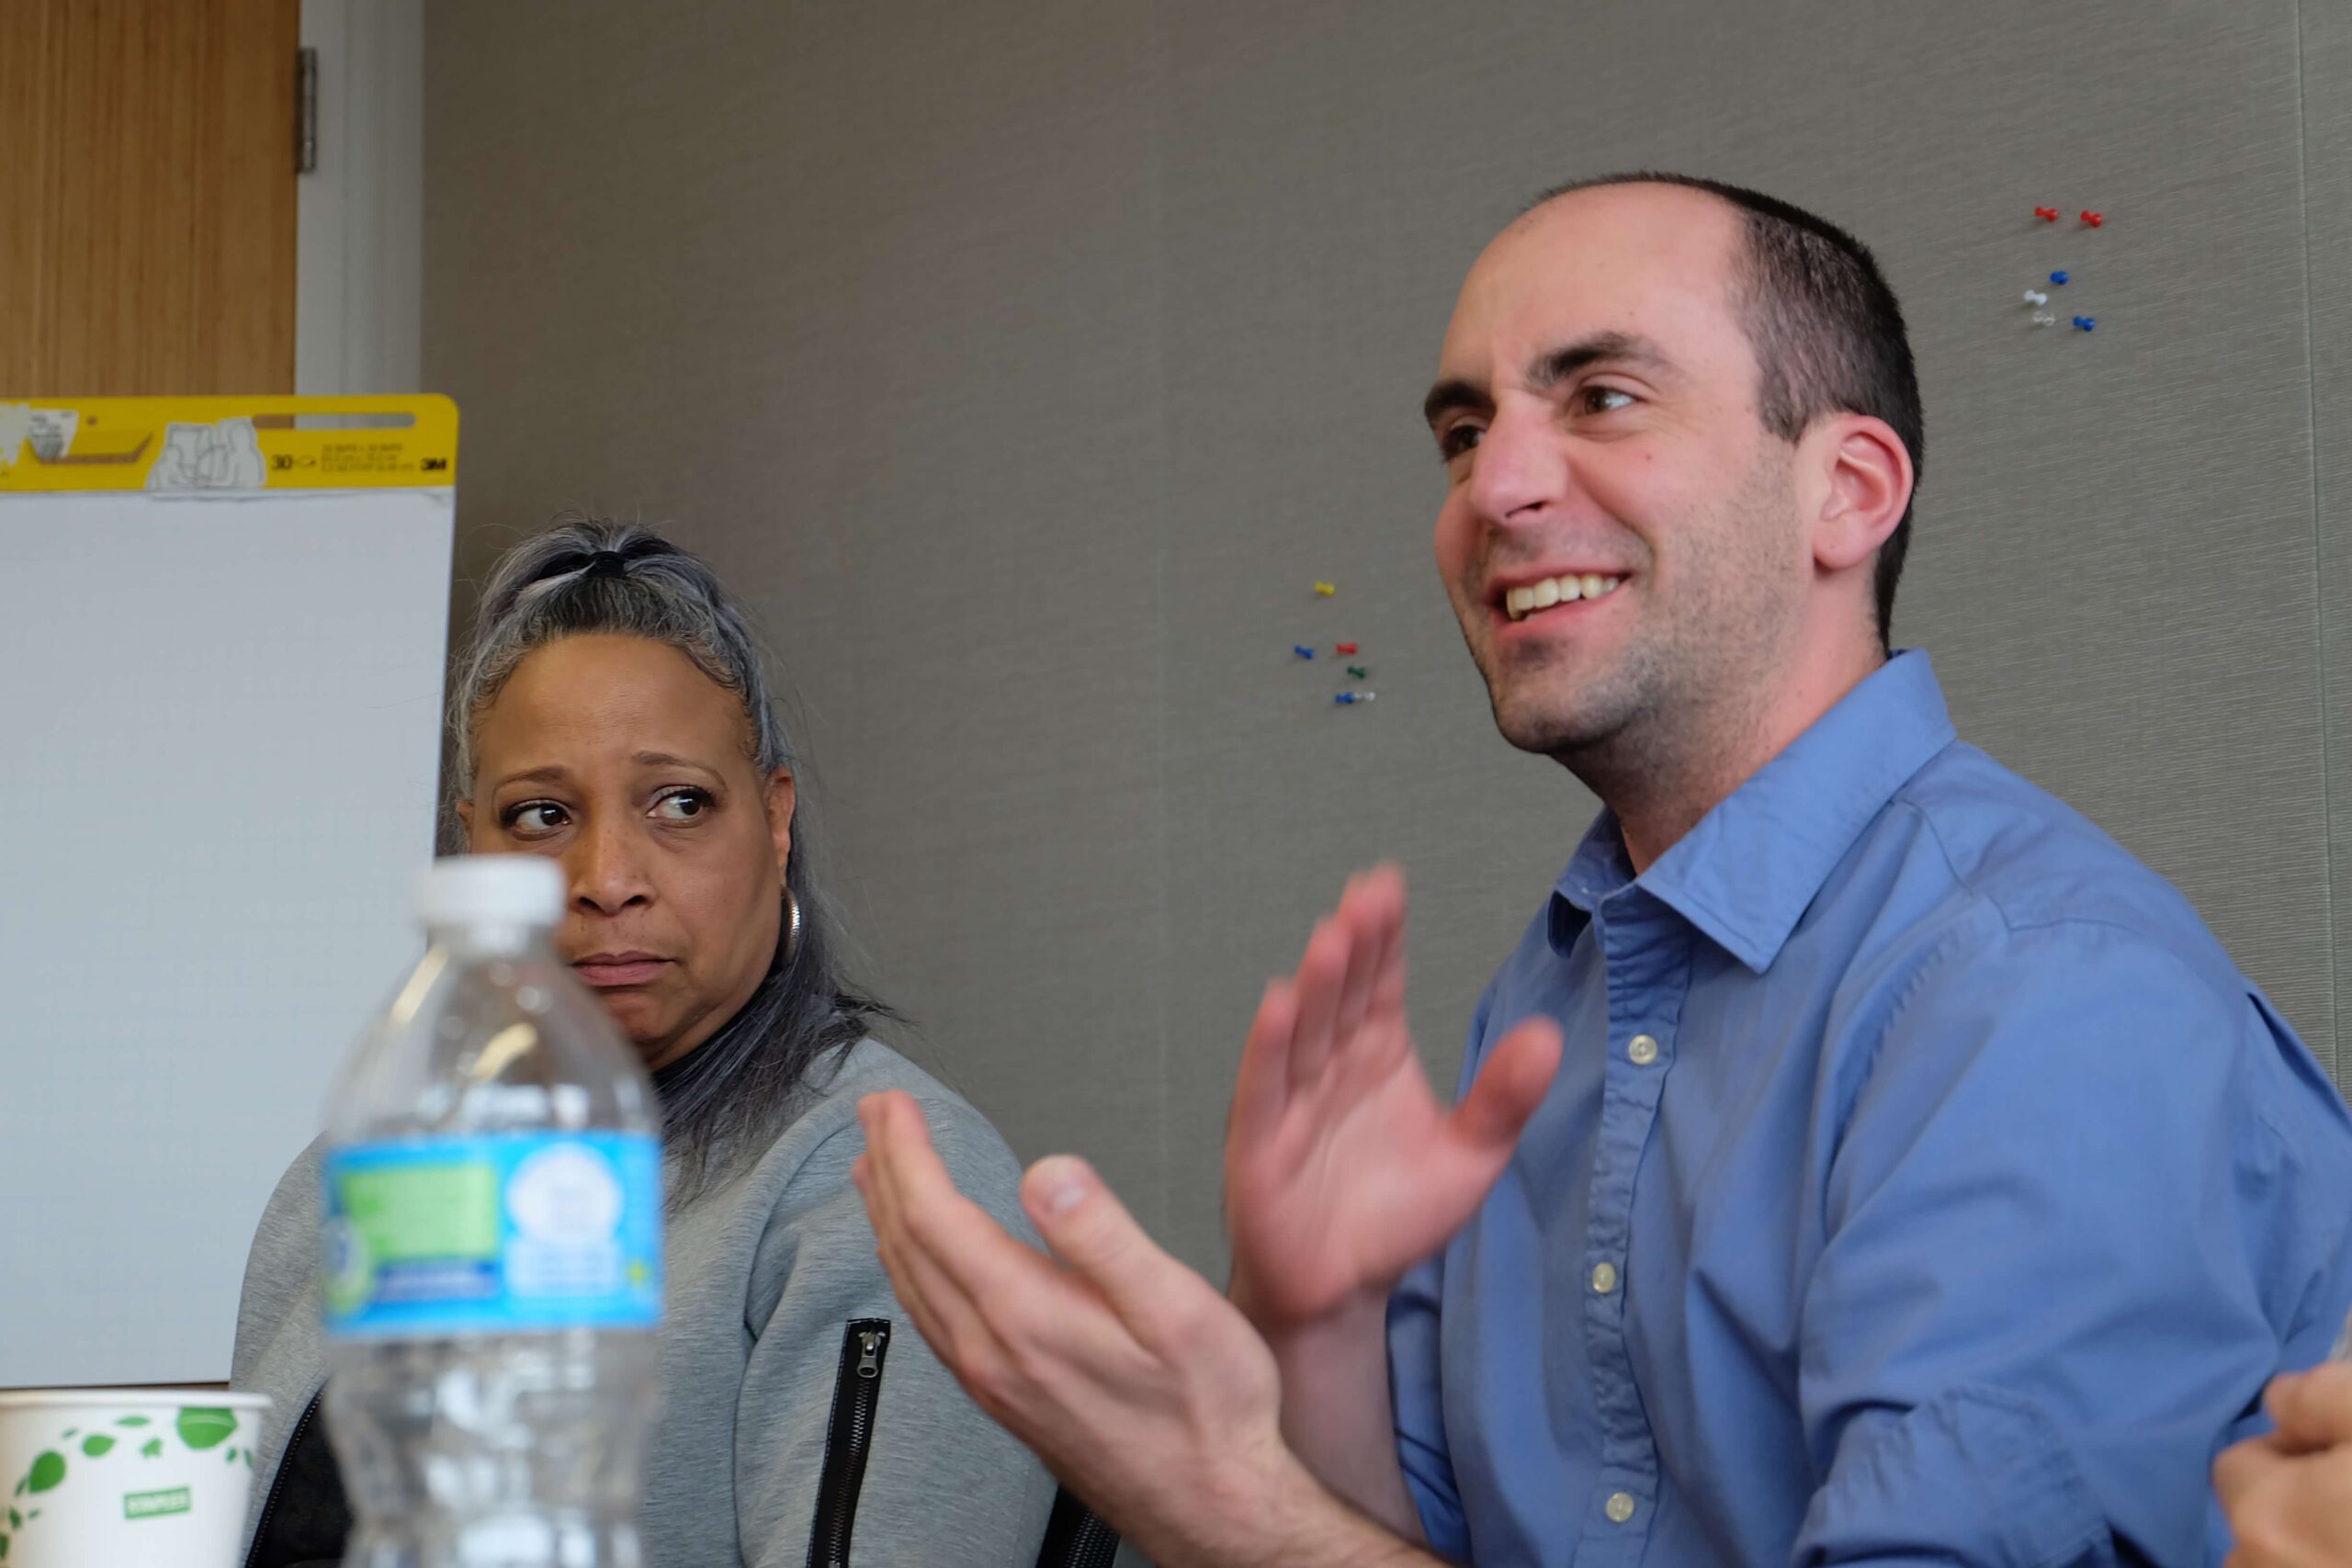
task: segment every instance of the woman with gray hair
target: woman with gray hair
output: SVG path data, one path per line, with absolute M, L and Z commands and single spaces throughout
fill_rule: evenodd
M 663 1104 L 669 1192 L 667 1312 L 661 1339 L 665 1407 L 651 1447 L 642 1533 L 649 1562 L 659 1565 L 1027 1564 L 1035 1559 L 1055 1488 L 1037 1461 L 977 1409 L 903 1321 L 849 1173 L 863 1146 L 854 1107 L 865 1093 L 902 1088 L 922 1102 L 957 1183 L 1009 1225 L 1022 1226 L 1017 1162 L 977 1111 L 870 1035 L 889 1011 L 843 979 L 797 795 L 794 758 L 746 619 L 704 562 L 640 526 L 573 520 L 521 544 L 494 569 L 450 694 L 456 818 L 471 852 L 542 853 L 564 868 L 570 897 L 556 946 L 642 1055 Z M 318 1146 L 283 1179 L 260 1224 L 246 1271 L 232 1365 L 233 1385 L 272 1394 L 287 1418 L 259 1451 L 247 1568 L 286 1568 L 340 1560 L 350 1519 L 338 1472 L 316 1415 L 325 1365 L 319 1325 Z

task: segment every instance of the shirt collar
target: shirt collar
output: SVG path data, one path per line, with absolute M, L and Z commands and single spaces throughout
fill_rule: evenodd
M 1548 921 L 1553 946 L 1564 953 L 1593 908 L 1629 883 L 1636 883 L 1758 974 L 1767 970 L 1835 867 L 1901 786 L 1957 738 L 1928 654 L 1914 649 L 1898 655 L 1872 673 L 1703 818 L 1638 878 L 1633 875 L 1614 812 L 1604 810 L 1588 831 L 1557 886 Z

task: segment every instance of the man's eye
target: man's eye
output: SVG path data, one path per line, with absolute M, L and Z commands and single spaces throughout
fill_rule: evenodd
M 1437 442 L 1442 459 L 1449 462 L 1477 446 L 1484 434 L 1480 426 L 1465 422 L 1448 427 L 1438 435 Z
M 1582 411 L 1589 413 L 1600 413 L 1629 406 L 1635 400 L 1630 394 L 1617 389 L 1596 385 L 1582 389 L 1578 399 Z
M 710 799 L 702 790 L 682 789 L 663 795 L 655 803 L 655 811 L 662 819 L 674 822 L 692 821 L 706 814 L 710 807 Z
M 560 829 L 563 824 L 565 815 L 562 807 L 548 801 L 530 801 L 510 807 L 504 816 L 508 830 L 526 834 L 548 832 Z

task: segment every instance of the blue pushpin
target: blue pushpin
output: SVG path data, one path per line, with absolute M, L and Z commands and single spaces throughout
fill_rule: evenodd
M 1334 699 L 1335 704 L 1341 705 L 1351 705 L 1360 703 L 1369 703 L 1374 699 L 1375 694 L 1368 691 L 1363 692 L 1351 692 L 1337 693 Z
M 2073 317 L 2073 326 L 2086 333 L 2095 330 L 2096 322 L 2094 318 L 2080 316 Z
M 2069 274 L 2065 271 L 2060 270 L 2051 273 L 2050 281 L 2054 285 L 2064 286 L 2069 282 Z
M 1294 649 L 1295 653 L 1299 659 L 1311 660 L 1315 657 L 1315 651 L 1312 648 L 1302 645 L 1295 645 Z

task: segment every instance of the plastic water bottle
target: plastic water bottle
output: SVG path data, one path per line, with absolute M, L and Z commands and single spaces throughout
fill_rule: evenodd
M 325 1170 L 324 1299 L 330 1364 L 323 1407 L 356 1517 L 345 1568 L 640 1568 L 636 1522 L 647 1443 L 659 1402 L 654 1338 L 662 1293 L 661 1156 L 656 1098 L 641 1065 L 601 1007 L 548 945 L 565 897 L 560 871 L 537 856 L 445 859 L 424 879 L 420 909 L 430 948 L 348 1066 L 330 1115 Z

